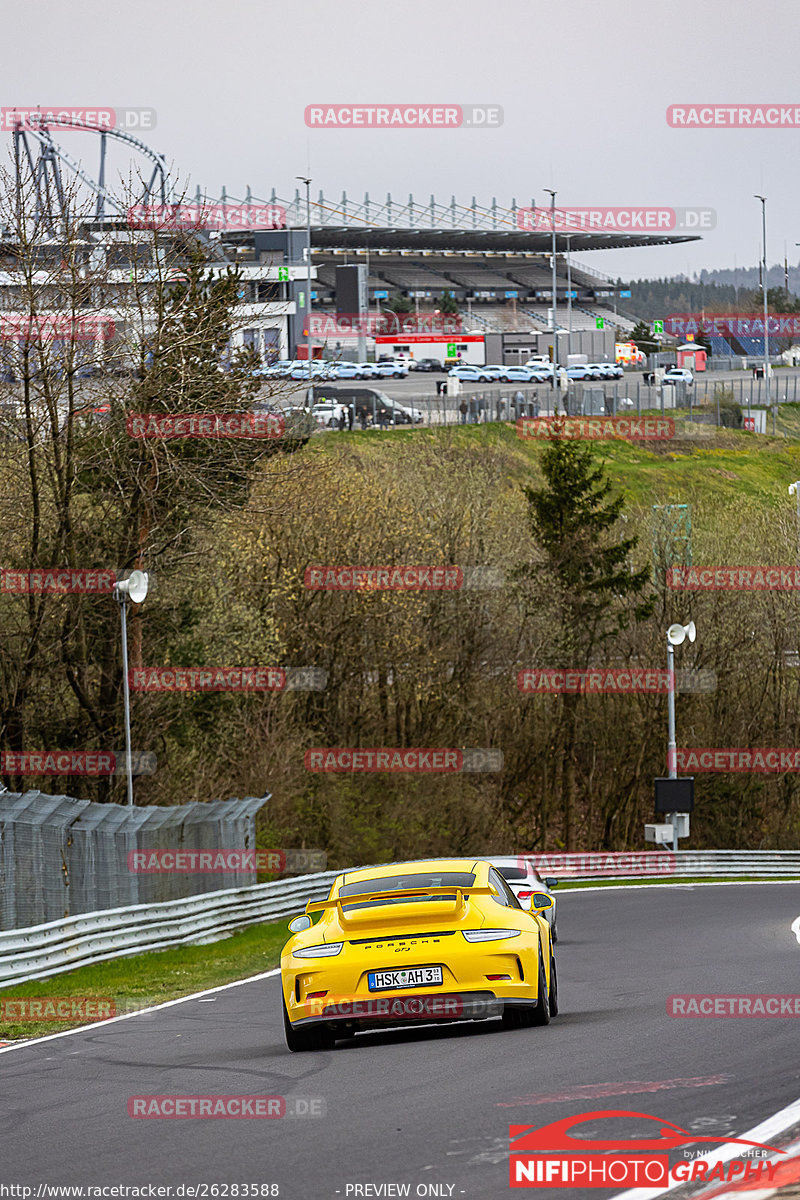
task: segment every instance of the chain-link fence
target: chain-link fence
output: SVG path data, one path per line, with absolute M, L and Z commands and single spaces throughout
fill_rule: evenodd
M 256 870 L 223 870 L 200 873 L 174 870 L 149 872 L 138 870 L 134 852 L 167 850 L 184 851 L 255 850 L 255 816 L 270 796 L 188 804 L 171 807 L 122 807 L 30 791 L 24 794 L 0 793 L 0 928 L 5 930 L 31 926 L 77 914 L 133 904 L 162 902 L 207 892 L 256 884 Z

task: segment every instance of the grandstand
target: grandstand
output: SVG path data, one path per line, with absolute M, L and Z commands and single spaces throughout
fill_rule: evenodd
M 434 310 L 446 295 L 455 300 L 464 319 L 464 328 L 512 332 L 543 332 L 551 327 L 549 312 L 552 305 L 551 231 L 524 229 L 515 200 L 510 206 L 470 204 L 439 204 L 432 195 L 424 204 L 409 196 L 407 203 L 371 201 L 368 193 L 363 201 L 326 199 L 321 192 L 308 211 L 298 191 L 292 201 L 281 200 L 274 191 L 267 202 L 247 194 L 245 200 L 236 200 L 224 191 L 218 200 L 197 194 L 197 202 L 280 206 L 286 210 L 284 263 L 301 262 L 308 220 L 316 279 L 313 306 L 317 311 L 336 311 L 335 267 L 363 263 L 366 267 L 369 308 L 392 310 L 392 300 L 400 297 L 415 304 L 420 312 Z M 598 231 L 556 232 L 556 322 L 565 330 L 569 323 L 574 331 L 596 329 L 596 317 L 602 317 L 608 330 L 627 338 L 636 322 L 618 308 L 618 286 L 611 278 L 579 262 L 583 251 L 654 246 L 697 240 L 697 235 Z M 256 231 L 242 229 L 218 234 L 225 252 L 237 261 L 278 262 L 279 242 Z M 571 321 L 567 309 L 567 290 L 573 291 Z M 569 278 L 565 254 L 570 251 Z

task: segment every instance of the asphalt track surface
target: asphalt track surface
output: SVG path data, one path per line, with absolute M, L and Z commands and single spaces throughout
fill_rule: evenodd
M 625 1109 L 664 1118 L 696 1133 L 739 1136 L 800 1097 L 800 1018 L 670 1018 L 666 998 L 675 993 L 799 993 L 800 943 L 790 927 L 800 914 L 800 884 L 765 884 L 576 891 L 560 894 L 558 960 L 561 1013 L 548 1027 L 504 1032 L 497 1021 L 365 1034 L 320 1054 L 289 1054 L 284 1045 L 277 975 L 114 1023 L 0 1053 L 0 1184 L 173 1185 L 186 1184 L 280 1184 L 279 1196 L 293 1200 L 404 1194 L 389 1190 L 354 1190 L 354 1185 L 410 1184 L 409 1194 L 493 1199 L 519 1194 L 508 1187 L 508 1125 L 542 1125 L 569 1115 L 605 1109 Z M 133 1119 L 126 1112 L 132 1095 L 229 1095 L 243 1093 L 322 1098 L 326 1116 L 269 1120 Z M 538 1198 L 610 1196 L 612 1191 L 538 1189 Z M 604 1136 L 595 1125 L 581 1132 Z

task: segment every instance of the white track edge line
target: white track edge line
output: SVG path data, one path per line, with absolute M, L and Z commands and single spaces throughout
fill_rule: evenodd
M 782 1109 L 768 1117 L 739 1137 L 753 1141 L 766 1141 L 800 1122 L 800 1097 Z M 675 1180 L 665 1188 L 633 1188 L 614 1195 L 610 1200 L 652 1200 L 686 1184 L 686 1180 Z M 741 1152 L 736 1144 L 729 1144 L 691 1161 L 701 1161 L 713 1164 L 729 1161 Z
M 89 1031 L 98 1031 L 118 1022 L 127 1020 L 146 1014 L 160 1011 L 186 1002 L 275 976 L 280 973 L 280 966 L 268 971 L 198 992 L 169 1000 L 158 1004 L 89 1024 L 16 1043 L 0 1049 L 0 1055 L 57 1039 Z

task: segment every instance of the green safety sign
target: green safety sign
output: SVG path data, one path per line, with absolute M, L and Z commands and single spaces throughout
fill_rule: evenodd
M 604 319 L 601 317 L 596 317 L 596 328 L 600 330 L 604 329 Z
M 288 267 L 278 267 L 278 281 L 289 281 L 289 271 Z
M 654 334 L 663 334 L 664 330 L 664 324 L 663 320 L 654 320 L 653 325 L 653 330 Z
M 457 349 L 456 344 L 452 343 L 447 343 L 447 357 L 457 357 Z
M 301 290 L 298 294 L 298 308 L 305 308 L 305 292 Z

